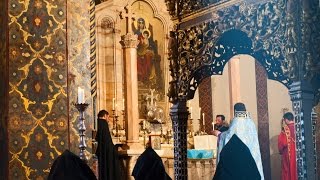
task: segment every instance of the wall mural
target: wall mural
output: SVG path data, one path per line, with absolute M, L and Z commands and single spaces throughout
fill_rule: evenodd
M 68 68 L 66 53 L 66 6 L 65 1 L 55 1 L 33 0 L 27 1 L 9 0 L 9 50 L 9 115 L 8 126 L 9 148 L 9 177 L 13 179 L 45 179 L 54 160 L 62 151 L 68 147 L 68 109 L 67 86 L 67 66 Z
M 69 129 L 70 143 L 70 150 L 78 155 L 79 151 L 78 118 L 79 114 L 74 105 L 77 100 L 77 91 L 78 87 L 83 88 L 85 93 L 85 102 L 90 104 L 89 105 L 85 112 L 86 136 L 88 138 L 91 138 L 91 130 L 93 127 L 93 120 L 97 117 L 93 117 L 93 103 L 91 97 L 91 84 L 90 79 L 91 75 L 90 56 L 90 15 L 88 11 L 91 7 L 90 6 L 90 0 L 84 1 L 72 0 L 68 0 L 68 13 L 67 17 L 73 17 L 67 19 L 68 47 L 68 95 L 69 101 L 68 103 L 70 108 L 68 113 L 70 130 Z M 89 139 L 87 141 L 87 151 L 91 152 L 91 144 Z
M 150 94 L 150 90 L 154 89 L 157 96 L 157 102 L 164 102 L 165 97 L 165 93 L 164 64 L 164 38 L 163 36 L 164 32 L 164 28 L 163 24 L 159 19 L 155 18 L 153 10 L 149 4 L 143 1 L 138 1 L 132 4 L 132 8 L 135 13 L 135 21 L 133 21 L 132 26 L 133 31 L 138 37 L 139 43 L 137 49 L 137 58 L 138 78 L 139 100 L 140 107 L 139 108 L 139 118 L 146 118 L 147 110 L 147 106 L 145 100 L 146 94 Z
M 27 1 L 9 0 L 9 68 L 9 118 L 8 123 L 9 151 L 8 155 L 9 161 L 9 177 L 15 179 L 46 179 L 55 158 L 65 150 L 69 149 L 77 154 L 79 150 L 79 138 L 77 130 L 78 111 L 74 107 L 77 97 L 76 91 L 79 86 L 85 89 L 86 102 L 91 103 L 90 99 L 90 49 L 89 14 L 87 10 L 90 6 L 89 2 L 67 1 L 73 5 L 68 6 L 68 16 L 72 17 L 68 22 L 68 43 L 66 38 L 67 2 L 62 0 L 55 1 L 33 0 Z M 92 113 L 92 105 L 86 111 L 86 120 L 87 132 L 92 128 L 92 118 L 88 118 Z M 69 48 L 67 54 L 67 43 Z M 91 133 L 87 133 L 89 138 Z
M 134 32 L 138 37 L 139 43 L 137 49 L 137 59 L 138 77 L 138 81 L 140 85 L 140 88 L 146 88 L 157 89 L 160 93 L 163 89 L 163 75 L 162 70 L 160 67 L 161 57 L 158 51 L 158 41 L 154 40 L 153 31 L 153 26 L 149 23 L 147 18 L 140 17 L 132 24 L 134 24 L 133 28 Z

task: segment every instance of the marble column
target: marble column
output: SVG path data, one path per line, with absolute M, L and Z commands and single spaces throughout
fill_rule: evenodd
M 126 137 L 127 141 L 128 149 L 139 149 L 144 147 L 139 143 L 139 127 L 138 96 L 138 92 L 137 69 L 137 49 L 138 41 L 137 36 L 131 33 L 127 33 L 121 37 L 121 42 L 123 49 L 124 71 L 124 87 L 125 105 Z
M 308 82 L 304 81 L 296 81 L 291 84 L 289 92 L 293 103 L 293 109 L 295 117 L 296 142 L 296 159 L 297 163 L 298 179 L 302 179 L 315 180 L 316 178 L 316 162 L 314 154 L 315 153 L 314 149 L 315 147 L 313 142 L 313 138 L 312 121 L 311 114 L 313 105 L 314 97 L 313 91 L 311 86 Z

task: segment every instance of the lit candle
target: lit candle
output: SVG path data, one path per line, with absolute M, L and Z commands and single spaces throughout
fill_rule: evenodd
M 192 119 L 192 107 L 190 107 L 190 119 Z
M 112 106 L 112 110 L 115 110 L 115 98 L 113 98 Z
M 146 129 L 146 123 L 144 119 L 143 122 L 143 129 Z
M 213 121 L 212 124 L 213 128 L 212 126 L 213 132 L 215 130 L 214 127 L 215 123 Z
M 125 110 L 125 100 L 123 98 L 122 102 L 123 110 Z
M 205 115 L 206 114 L 202 113 L 203 125 L 205 124 Z
M 84 89 L 83 89 L 80 87 L 78 87 L 78 103 L 80 104 L 85 102 L 85 101 L 84 98 L 85 100 L 84 95 Z
M 201 119 L 201 106 L 199 109 L 199 119 Z

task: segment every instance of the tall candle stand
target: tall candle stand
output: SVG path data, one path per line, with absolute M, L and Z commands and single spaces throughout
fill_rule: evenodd
M 165 143 L 165 136 L 163 132 L 163 123 L 160 123 L 160 138 L 161 144 Z
M 87 146 L 85 140 L 85 134 L 86 128 L 85 123 L 84 112 L 88 106 L 90 104 L 86 103 L 76 103 L 75 106 L 79 112 L 80 115 L 79 118 L 78 128 L 80 140 L 79 147 L 80 151 L 79 156 L 83 161 L 88 162 L 88 158 L 86 157 L 85 152 Z
M 145 148 L 146 145 L 146 131 L 145 122 L 142 121 L 138 124 L 142 127 L 140 129 L 143 133 L 143 144 Z
M 144 147 L 146 147 L 146 135 L 147 129 L 142 129 L 143 133 Z
M 115 119 L 115 109 L 112 110 L 113 126 L 112 129 L 115 129 L 115 124 L 116 126 Z
M 199 120 L 199 129 L 200 135 L 202 135 L 207 134 L 205 132 L 205 128 L 203 120 L 201 118 L 197 119 Z
M 189 134 L 188 132 L 189 136 L 189 137 L 193 137 L 193 133 L 194 135 L 193 130 L 193 122 L 192 124 L 193 120 L 191 117 L 189 120 L 188 127 Z
M 123 124 L 122 127 L 124 131 L 126 126 L 125 123 L 125 112 L 126 111 L 122 110 L 123 122 Z
M 120 117 L 116 114 L 116 110 L 112 110 L 113 112 L 113 129 L 117 130 L 116 131 L 115 136 L 114 134 L 115 137 L 119 137 L 119 133 L 118 122 L 118 117 Z
M 167 132 L 165 138 L 167 142 L 167 144 L 170 144 L 170 140 L 172 137 L 172 131 L 171 130 L 167 130 Z
M 150 133 L 147 127 L 146 126 L 146 120 L 143 120 L 140 125 L 141 125 L 141 131 L 143 131 L 143 144 L 145 148 L 147 143 L 146 135 Z

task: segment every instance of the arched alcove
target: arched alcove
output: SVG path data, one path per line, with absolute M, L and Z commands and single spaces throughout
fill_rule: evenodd
M 189 58 L 190 65 L 182 68 L 190 72 L 181 75 L 181 78 L 188 79 L 186 83 L 188 83 L 185 92 L 187 95 L 188 99 L 192 99 L 195 91 L 201 81 L 206 78 L 212 75 L 217 75 L 222 74 L 224 67 L 229 60 L 234 56 L 240 54 L 247 54 L 253 56 L 264 68 L 267 73 L 269 79 L 272 79 L 278 81 L 287 86 L 290 84 L 289 79 L 284 76 L 281 69 L 279 60 L 274 60 L 274 57 L 270 56 L 263 49 L 255 50 L 253 46 L 252 41 L 245 32 L 235 29 L 231 29 L 223 33 L 213 41 L 214 45 L 210 45 L 210 47 L 202 48 L 206 50 L 201 50 L 204 55 L 202 56 L 196 56 L 192 57 L 191 53 L 187 51 L 182 51 L 180 57 L 183 59 Z M 209 30 L 206 32 L 206 36 L 212 36 L 213 31 Z M 201 64 L 195 62 L 199 62 L 202 61 Z M 203 36 L 202 39 L 206 39 Z
M 98 27 L 97 30 L 97 46 L 96 50 L 97 54 L 97 73 L 96 71 L 97 77 L 97 109 L 110 109 L 112 101 L 112 99 L 115 95 L 115 88 L 117 80 L 116 77 L 116 70 L 117 70 L 115 54 L 116 54 L 115 47 L 116 49 L 116 42 L 115 23 L 111 16 L 104 16 L 97 20 Z M 114 91 L 110 91 L 111 88 Z
M 255 83 L 257 86 L 251 87 L 255 89 L 253 96 L 255 96 L 256 100 L 255 104 L 257 111 L 255 115 L 257 119 L 257 126 L 261 152 L 265 178 L 268 179 L 271 177 L 269 135 L 268 101 L 267 94 L 267 79 L 273 79 L 287 86 L 289 85 L 290 81 L 283 74 L 280 65 L 281 56 L 277 59 L 269 54 L 266 50 L 257 48 L 252 39 L 244 31 L 237 29 L 230 29 L 218 34 L 218 36 L 214 36 L 214 30 L 207 29 L 203 34 L 194 39 L 188 40 L 188 34 L 192 34 L 192 32 L 197 31 L 197 27 L 183 31 L 177 31 L 178 41 L 182 39 L 183 46 L 182 44 L 183 50 L 180 46 L 179 65 L 178 86 L 178 94 L 183 100 L 184 94 L 187 100 L 193 98 L 195 92 L 203 80 L 213 75 L 221 75 L 225 66 L 231 58 L 237 55 L 244 54 L 249 55 L 255 59 L 255 76 L 256 74 Z M 201 40 L 205 41 L 203 45 L 198 45 L 198 54 L 193 54 L 197 52 L 197 47 L 191 46 L 201 39 Z M 230 105 L 235 103 L 238 101 L 233 101 Z M 232 75 L 232 70 L 228 73 Z M 208 104 L 207 102 L 201 104 Z
M 236 88 L 244 89 L 242 88 L 250 88 L 246 90 L 255 89 L 253 90 L 250 98 L 254 98 L 256 101 L 247 101 L 241 98 L 240 100 L 246 103 L 253 102 L 248 104 L 248 107 L 256 107 L 256 110 L 251 108 L 253 115 L 256 119 L 262 159 L 265 177 L 268 179 L 271 175 L 270 146 L 269 125 L 268 104 L 267 79 L 273 79 L 288 86 L 287 81 L 283 81 L 282 71 L 279 66 L 276 65 L 278 61 L 271 61 L 274 63 L 268 63 L 270 58 L 264 50 L 260 50 L 256 51 L 254 50 L 252 41 L 245 32 L 235 29 L 227 30 L 219 36 L 215 44 L 214 57 L 198 70 L 199 74 L 195 74 L 195 79 L 199 78 L 198 82 L 201 82 L 206 77 L 214 75 L 221 75 L 227 63 L 229 64 L 228 69 L 230 77 L 234 79 L 240 78 L 240 75 L 234 75 L 232 72 L 239 73 L 239 69 L 235 68 L 236 64 L 232 62 L 229 62 L 233 57 L 242 54 L 250 55 L 256 61 L 254 64 L 255 73 L 246 77 L 250 80 L 250 77 L 255 77 L 255 82 L 242 87 L 237 87 L 241 81 L 237 80 L 233 82 L 235 85 L 231 83 L 230 90 L 233 94 L 238 94 L 233 92 Z M 239 99 L 235 98 L 231 98 L 230 104 L 231 108 Z M 243 66 L 242 69 L 248 68 L 247 73 L 249 73 L 251 68 Z

